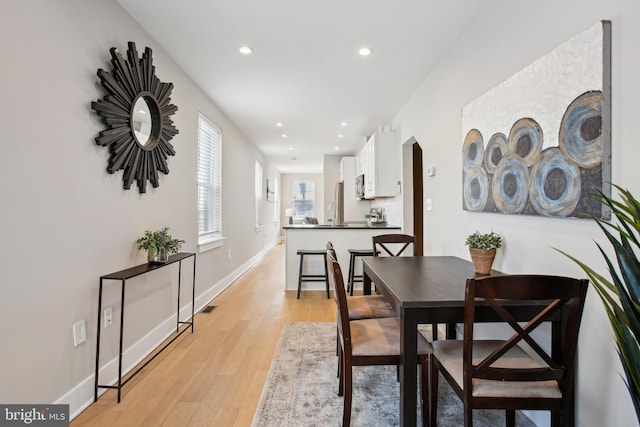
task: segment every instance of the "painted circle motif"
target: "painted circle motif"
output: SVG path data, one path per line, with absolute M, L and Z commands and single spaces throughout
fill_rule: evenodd
M 602 139 L 602 91 L 589 91 L 579 96 L 569 105 L 562 118 L 559 134 L 559 147 L 567 158 L 584 168 L 589 168 L 599 165 L 602 161 L 603 144 Z
M 463 186 L 463 198 L 465 209 L 471 211 L 481 211 L 485 208 L 489 195 L 489 181 L 485 170 L 479 165 L 468 170 L 465 175 Z
M 524 161 L 527 167 L 532 166 L 535 160 L 541 151 L 543 143 L 543 136 L 542 129 L 536 121 L 530 118 L 521 118 L 515 122 L 510 131 L 508 141 L 509 152 L 519 155 Z
M 471 129 L 467 134 L 464 140 L 463 147 L 463 170 L 466 172 L 473 167 L 480 166 L 482 163 L 484 155 L 483 135 L 476 129 Z
M 502 133 L 496 133 L 490 138 L 484 153 L 484 167 L 488 173 L 493 174 L 500 160 L 509 153 L 508 144 L 508 138 Z
M 524 160 L 517 154 L 513 153 L 509 153 L 501 159 L 496 168 L 492 181 L 492 192 L 494 201 L 497 208 L 500 212 L 513 214 L 522 212 L 526 206 L 528 197 L 528 192 L 529 172 Z
M 572 162 L 568 160 L 559 148 L 551 147 L 542 151 L 531 171 L 529 190 L 530 201 L 533 208 L 540 215 L 559 217 L 565 217 L 571 215 L 579 202 L 581 194 L 581 181 L 579 168 Z

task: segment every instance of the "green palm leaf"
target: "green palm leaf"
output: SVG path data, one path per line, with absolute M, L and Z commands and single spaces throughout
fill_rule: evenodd
M 611 244 L 615 254 L 615 260 L 609 257 L 600 245 L 596 244 L 607 266 L 611 279 L 607 279 L 592 268 L 574 257 L 556 248 L 556 250 L 578 264 L 587 275 L 601 300 L 611 325 L 616 343 L 618 355 L 624 370 L 626 384 L 633 402 L 637 418 L 640 424 L 640 261 L 635 253 L 640 249 L 640 204 L 629 191 L 613 184 L 619 193 L 620 200 L 615 200 L 601 193 L 592 197 L 609 208 L 616 219 L 616 223 L 592 216 Z

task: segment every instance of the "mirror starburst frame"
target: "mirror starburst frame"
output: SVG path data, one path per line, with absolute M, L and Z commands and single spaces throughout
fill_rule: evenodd
M 167 162 L 168 156 L 175 156 L 175 151 L 170 141 L 179 132 L 174 126 L 171 117 L 179 108 L 169 102 L 173 84 L 161 82 L 155 75 L 155 67 L 152 62 L 152 50 L 147 47 L 140 59 L 134 42 L 129 42 L 126 60 L 116 47 L 110 48 L 113 69 L 112 74 L 102 69 L 98 69 L 97 73 L 102 85 L 108 93 L 102 99 L 91 103 L 91 107 L 102 119 L 107 128 L 99 133 L 95 140 L 98 145 L 109 147 L 110 157 L 106 171 L 111 174 L 123 169 L 123 188 L 129 190 L 135 178 L 140 193 L 146 193 L 147 180 L 154 188 L 159 186 L 158 171 L 168 175 L 169 171 Z M 147 104 L 151 125 L 148 136 L 142 138 L 137 135 L 133 121 L 134 113 L 140 100 Z

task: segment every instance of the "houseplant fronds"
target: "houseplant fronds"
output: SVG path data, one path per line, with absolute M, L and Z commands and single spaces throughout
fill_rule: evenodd
M 614 250 L 615 258 L 609 257 L 600 245 L 596 244 L 607 266 L 611 280 L 599 274 L 591 267 L 563 251 L 555 249 L 579 265 L 589 278 L 603 304 L 611 325 L 616 343 L 617 352 L 625 373 L 625 381 L 634 405 L 637 419 L 640 423 L 640 262 L 636 254 L 640 249 L 640 204 L 629 191 L 614 184 L 613 186 L 617 189 L 621 200 L 617 201 L 601 193 L 592 197 L 610 209 L 617 223 L 591 215 L 607 238 Z

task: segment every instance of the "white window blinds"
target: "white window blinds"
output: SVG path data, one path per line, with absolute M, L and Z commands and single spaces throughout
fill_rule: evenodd
M 220 129 L 200 113 L 198 131 L 198 145 L 199 149 L 198 162 L 198 225 L 199 243 L 222 235 L 221 205 L 222 201 L 222 176 L 221 172 L 222 156 L 222 137 Z

